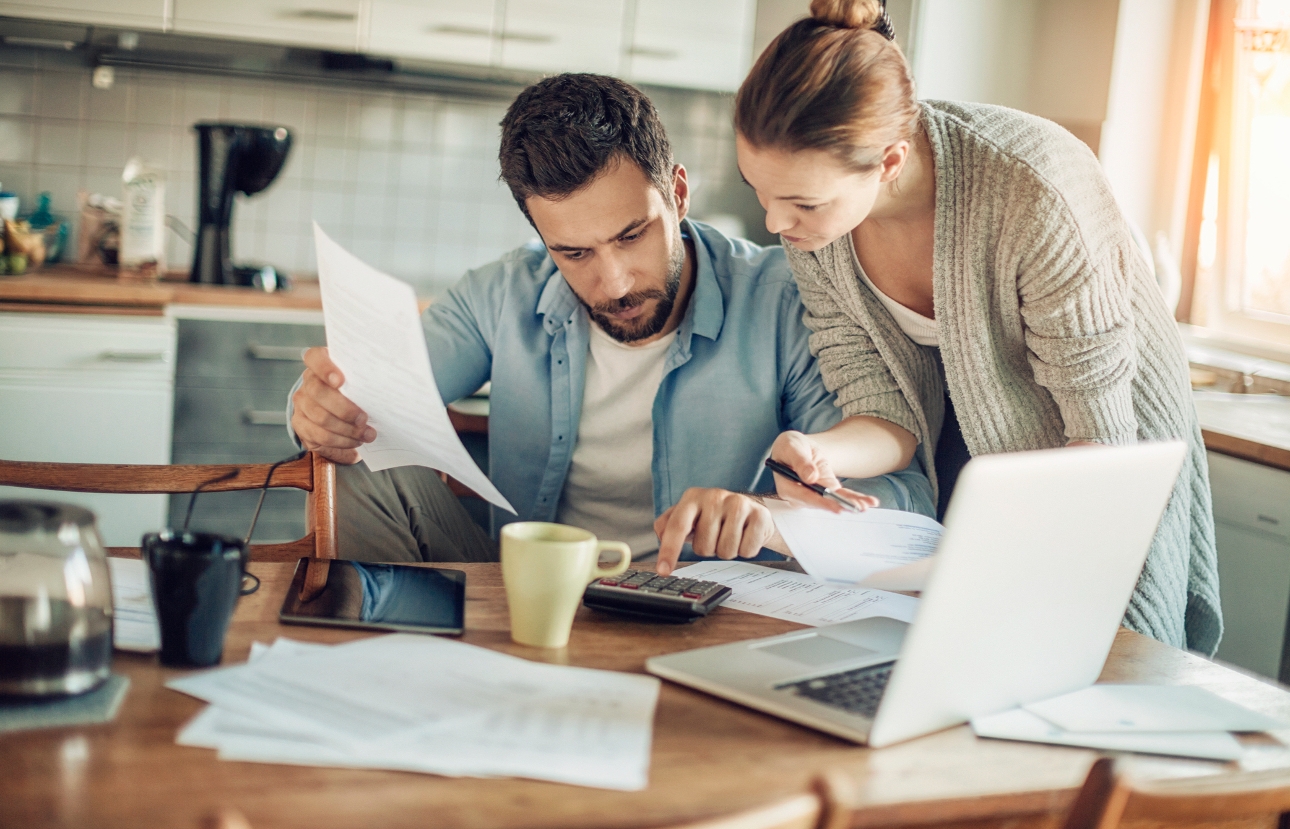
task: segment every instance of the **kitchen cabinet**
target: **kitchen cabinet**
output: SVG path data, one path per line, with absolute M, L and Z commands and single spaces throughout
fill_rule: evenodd
M 1208 456 L 1214 504 L 1220 585 L 1225 631 L 1216 657 L 1268 677 L 1285 680 L 1284 659 L 1287 617 L 1290 610 L 1290 472 L 1212 452 Z
M 163 317 L 98 316 L 74 314 L 0 313 L 0 458 L 29 461 L 138 464 L 166 464 L 170 457 L 175 331 L 173 322 Z M 45 498 L 79 504 L 95 511 L 105 542 L 110 546 L 137 546 L 143 533 L 164 527 L 167 496 L 75 493 L 0 487 L 0 498 Z
M 265 41 L 347 51 L 357 51 L 361 0 L 174 0 L 173 30 L 180 33 Z
M 103 0 L 54 0 L 54 2 L 30 3 L 0 2 L 0 16 L 40 19 L 154 30 L 162 30 L 164 26 L 166 0 L 114 0 L 110 3 Z
M 367 35 L 361 47 L 364 51 L 387 56 L 479 65 L 489 65 L 497 60 L 500 50 L 501 17 L 498 7 L 501 3 L 481 2 L 462 3 L 456 0 L 370 0 Z
M 587 72 L 616 75 L 621 71 L 624 21 L 624 0 L 507 0 L 501 36 L 501 65 L 506 68 L 548 73 L 561 72 Z
M 256 321 L 257 315 L 247 312 L 239 319 L 178 319 L 178 360 L 176 365 L 172 461 L 177 464 L 259 463 L 278 461 L 298 451 L 287 434 L 285 410 L 289 392 L 303 370 L 302 353 L 307 347 L 326 344 L 320 313 L 297 313 L 298 322 Z M 203 493 L 196 500 L 192 522 L 193 528 L 241 537 L 246 534 L 260 492 Z M 256 541 L 289 541 L 304 535 L 305 492 L 277 488 L 268 492 L 255 532 Z M 190 496 L 171 495 L 169 512 L 171 525 L 182 525 Z
M 639 0 L 636 4 L 631 36 L 626 51 L 625 74 L 632 81 L 690 88 L 735 91 L 751 66 L 751 52 L 756 10 L 756 0 L 707 0 L 697 3 L 692 0 Z

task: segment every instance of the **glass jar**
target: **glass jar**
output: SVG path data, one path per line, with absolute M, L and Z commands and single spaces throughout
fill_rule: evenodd
M 38 696 L 82 693 L 96 687 L 109 676 L 112 652 L 112 602 L 106 554 L 93 514 L 84 508 L 62 503 L 0 499 L 0 694 Z

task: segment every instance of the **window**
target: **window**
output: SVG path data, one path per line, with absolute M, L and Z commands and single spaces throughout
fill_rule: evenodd
M 1214 100 L 1212 121 L 1201 128 L 1212 130 L 1208 141 L 1198 140 L 1198 151 L 1209 148 L 1200 217 L 1194 302 L 1191 321 L 1245 337 L 1290 344 L 1290 0 L 1215 0 L 1215 13 L 1211 19 L 1211 49 L 1218 52 L 1209 63 Z

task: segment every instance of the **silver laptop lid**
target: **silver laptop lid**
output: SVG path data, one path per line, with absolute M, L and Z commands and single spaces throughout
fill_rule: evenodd
M 1181 441 L 1124 447 L 1071 448 L 977 457 L 963 469 L 945 519 L 946 529 L 937 551 L 937 562 L 870 731 L 869 745 L 881 746 L 944 728 L 984 714 L 1084 687 L 1098 678 L 1188 449 Z

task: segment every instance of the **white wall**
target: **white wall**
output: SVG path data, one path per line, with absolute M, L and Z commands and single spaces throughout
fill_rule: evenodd
M 990 103 L 1025 109 L 1028 102 L 1029 70 L 1033 48 L 1036 13 L 1041 0 L 918 0 L 913 66 L 920 98 L 959 100 Z

